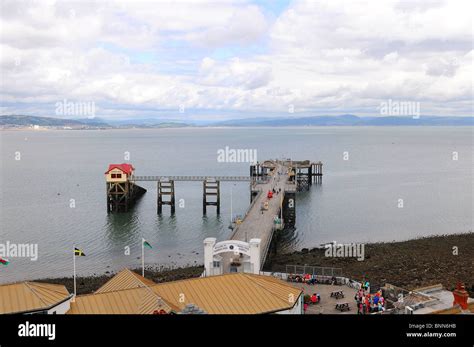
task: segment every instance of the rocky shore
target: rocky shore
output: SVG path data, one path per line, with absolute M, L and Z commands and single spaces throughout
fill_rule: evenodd
M 411 290 L 420 287 L 442 283 L 446 289 L 453 290 L 458 280 L 464 282 L 471 297 L 474 297 L 474 232 L 460 234 L 426 237 L 400 242 L 373 243 L 365 245 L 365 258 L 362 262 L 354 258 L 329 258 L 325 256 L 325 249 L 318 248 L 312 249 L 304 249 L 300 251 L 287 254 L 272 255 L 271 264 L 267 266 L 266 271 L 278 271 L 285 272 L 286 265 L 309 265 L 341 268 L 344 276 L 360 280 L 365 277 L 374 285 L 379 286 L 388 283 Z M 457 256 L 455 251 L 457 246 Z

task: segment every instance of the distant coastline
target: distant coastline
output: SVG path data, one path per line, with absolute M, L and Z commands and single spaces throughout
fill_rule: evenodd
M 360 126 L 474 126 L 474 117 L 470 116 L 463 117 L 453 116 L 422 116 L 418 118 L 402 116 L 361 117 L 353 115 L 298 117 L 260 118 L 240 119 L 210 122 L 203 122 L 197 123 L 172 120 L 146 119 L 134 119 L 117 121 L 98 118 L 74 119 L 20 115 L 0 115 L 0 130 L 82 130 L 141 129 L 189 128 L 201 127 L 210 128 L 251 127 L 304 127 L 327 126 L 343 126 L 347 127 Z

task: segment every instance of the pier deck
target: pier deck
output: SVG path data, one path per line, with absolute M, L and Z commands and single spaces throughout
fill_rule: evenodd
M 274 218 L 279 215 L 282 205 L 285 193 L 290 191 L 292 192 L 296 191 L 295 184 L 290 183 L 287 173 L 288 167 L 277 163 L 275 171 L 265 183 L 256 183 L 253 187 L 253 191 L 260 191 L 254 199 L 247 212 L 241 224 L 237 225 L 231 237 L 232 240 L 238 240 L 247 242 L 253 238 L 257 238 L 261 239 L 261 262 L 260 267 L 263 266 L 272 239 L 274 228 Z M 224 265 L 223 269 L 230 269 L 229 264 L 233 259 L 232 254 L 223 258 Z M 278 194 L 274 194 L 271 199 L 267 199 L 267 192 L 273 188 L 277 191 L 282 190 Z M 265 201 L 268 201 L 268 210 L 261 211 L 261 207 Z

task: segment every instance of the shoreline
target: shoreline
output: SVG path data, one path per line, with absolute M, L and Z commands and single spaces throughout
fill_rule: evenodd
M 319 266 L 341 268 L 344 276 L 359 281 L 366 277 L 373 286 L 382 286 L 388 283 L 410 290 L 441 283 L 447 290 L 454 290 L 458 281 L 463 282 L 471 297 L 474 297 L 474 233 L 470 231 L 466 233 L 428 236 L 404 241 L 369 243 L 365 245 L 365 260 L 359 261 L 355 258 L 346 258 L 326 257 L 324 248 L 305 249 L 289 253 L 273 255 L 268 265 L 263 268 L 267 271 L 285 272 L 286 265 L 298 265 Z M 457 256 L 455 253 L 455 247 L 457 247 Z
M 471 297 L 474 297 L 474 232 L 460 234 L 431 236 L 396 242 L 378 242 L 365 245 L 365 258 L 362 262 L 354 258 L 328 258 L 324 256 L 325 250 L 321 248 L 306 249 L 282 254 L 273 254 L 269 263 L 264 266 L 264 271 L 285 272 L 285 265 L 301 265 L 333 267 L 342 268 L 343 275 L 359 281 L 365 276 L 375 286 L 381 286 L 388 283 L 410 290 L 417 288 L 440 283 L 448 290 L 454 290 L 457 281 L 463 281 Z M 159 283 L 199 277 L 203 271 L 202 265 L 180 267 L 172 269 L 164 268 L 157 265 L 145 267 L 145 277 Z M 114 272 L 102 275 L 77 277 L 77 294 L 91 294 L 116 274 Z M 69 291 L 73 292 L 73 277 L 68 277 L 36 279 L 32 281 L 60 284 L 64 284 Z M 458 255 L 453 255 L 453 247 L 458 247 Z M 141 275 L 141 269 L 130 269 Z

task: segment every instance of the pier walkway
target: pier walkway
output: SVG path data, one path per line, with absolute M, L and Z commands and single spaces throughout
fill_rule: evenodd
M 234 230 L 231 239 L 247 242 L 254 238 L 261 239 L 261 253 L 260 257 L 261 261 L 260 268 L 262 268 L 265 261 L 272 238 L 274 230 L 274 218 L 279 215 L 283 204 L 285 193 L 296 191 L 296 185 L 289 182 L 288 167 L 278 163 L 272 173 L 265 182 L 255 183 L 251 190 L 258 191 L 243 220 Z M 230 270 L 230 263 L 236 258 L 231 254 L 223 258 L 223 270 Z M 267 196 L 267 192 L 273 189 L 278 192 L 270 199 Z M 263 210 L 263 214 L 261 207 L 268 200 L 268 210 Z
M 251 181 L 251 177 L 247 176 L 184 176 L 134 176 L 130 178 L 130 181 L 155 181 L 153 182 L 160 181 L 204 181 L 208 180 L 217 181 L 227 181 L 231 182 L 238 181 L 243 181 L 247 182 Z

